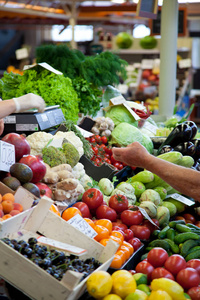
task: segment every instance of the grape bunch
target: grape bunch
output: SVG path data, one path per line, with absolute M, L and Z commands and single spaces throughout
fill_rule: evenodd
M 70 270 L 82 273 L 82 280 L 90 274 L 102 264 L 97 260 L 92 257 L 84 260 L 81 260 L 78 256 L 71 254 L 67 256 L 64 252 L 54 249 L 50 249 L 46 246 L 38 243 L 37 238 L 32 237 L 27 240 L 29 241 L 21 240 L 17 241 L 16 239 L 3 238 L 1 240 L 27 258 L 40 267 L 48 272 L 52 276 L 60 281 L 67 270 Z

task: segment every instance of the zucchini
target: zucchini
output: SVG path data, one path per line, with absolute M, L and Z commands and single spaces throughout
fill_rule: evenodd
M 183 156 L 180 152 L 176 151 L 171 151 L 173 152 L 169 152 L 158 155 L 157 158 L 159 158 L 175 164 L 177 164 L 182 161 Z
M 187 255 L 190 250 L 191 249 L 196 246 L 200 245 L 200 240 L 195 240 L 189 239 L 182 244 L 180 255 L 181 254 L 184 258 Z
M 178 165 L 190 168 L 194 165 L 194 161 L 193 157 L 188 155 L 184 155 L 182 159 L 178 164 Z
M 184 243 L 185 241 L 190 239 L 195 240 L 200 240 L 200 236 L 198 234 L 191 232 L 183 232 L 185 233 L 181 233 L 175 236 L 174 241 L 177 244 Z
M 137 181 L 147 184 L 145 183 L 149 183 L 153 181 L 154 179 L 154 174 L 151 172 L 147 170 L 143 170 L 145 171 L 141 171 L 129 179 L 129 183 Z
M 183 224 L 176 224 L 175 230 L 176 230 L 181 233 L 186 232 L 192 232 L 192 230 L 187 226 Z
M 165 187 L 163 188 L 168 188 L 169 186 L 165 181 L 155 174 L 154 173 L 154 177 L 153 181 L 149 182 L 150 183 L 145 184 L 146 189 L 153 189 L 158 186 Z

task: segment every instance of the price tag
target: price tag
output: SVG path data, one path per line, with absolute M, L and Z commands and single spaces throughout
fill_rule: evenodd
M 37 239 L 39 243 L 47 245 L 54 248 L 58 248 L 58 249 L 72 253 L 78 255 L 84 254 L 88 251 L 85 249 L 81 248 L 68 244 L 61 242 L 48 238 L 47 238 L 43 236 L 39 236 Z
M 15 52 L 17 60 L 19 60 L 23 59 L 28 58 L 29 54 L 27 48 L 22 48 L 15 51 Z
M 3 141 L 0 141 L 0 170 L 3 171 L 9 172 L 11 165 L 13 165 L 15 162 L 15 149 L 14 145 L 7 143 Z
M 169 194 L 166 198 L 166 199 L 168 198 L 172 198 L 179 201 L 184 204 L 188 206 L 191 206 L 195 204 L 195 202 L 179 194 L 175 193 L 170 195 Z
M 121 95 L 110 99 L 110 104 L 113 105 L 117 105 L 122 104 L 126 102 L 126 99 Z
M 144 217 L 155 226 L 159 228 L 159 226 L 152 221 L 152 220 L 147 213 L 145 209 L 138 207 L 140 212 L 141 212 Z
M 6 116 L 4 119 L 4 124 L 16 124 L 16 116 Z
M 156 135 L 157 129 L 157 127 L 149 122 L 147 121 L 146 120 L 143 126 L 143 128 L 145 128 L 152 132 L 152 133 Z
M 179 66 L 179 68 L 190 68 L 191 66 L 191 59 L 189 58 L 185 59 L 183 59 L 178 62 Z
M 153 69 L 154 64 L 154 60 L 152 59 L 143 59 L 141 62 L 141 68 L 144 69 Z
M 76 215 L 69 220 L 67 222 L 74 227 L 83 233 L 91 238 L 94 238 L 97 234 L 97 232 L 83 219 L 80 215 Z
M 85 138 L 89 137 L 95 134 L 93 134 L 93 133 L 83 129 L 84 128 L 78 127 L 80 126 L 75 125 L 76 127 L 81 133 Z

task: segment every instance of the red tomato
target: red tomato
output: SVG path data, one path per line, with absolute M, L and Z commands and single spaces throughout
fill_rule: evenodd
M 116 220 L 117 216 L 117 214 L 115 210 L 106 205 L 101 205 L 97 208 L 96 213 L 96 217 L 99 219 L 108 219 L 113 222 Z
M 92 137 L 91 135 L 90 139 L 90 143 L 95 143 L 96 141 L 93 135 Z
M 132 275 L 136 274 L 136 271 L 134 270 L 128 270 Z
M 126 225 L 122 223 L 114 222 L 112 223 L 113 225 L 113 230 L 117 230 L 118 229 L 123 231 L 127 229 L 128 228 L 127 225 Z
M 110 205 L 108 206 L 112 208 L 118 213 L 122 212 L 128 208 L 128 200 L 126 196 L 118 194 L 114 194 L 116 195 L 111 196 L 108 203 Z
M 172 274 L 164 268 L 163 267 L 159 267 L 155 269 L 154 269 L 151 275 L 151 280 L 159 278 L 167 278 L 173 280 L 175 280 L 174 276 L 172 275 L 174 274 Z
M 152 221 L 157 225 L 155 225 L 149 221 L 150 220 L 145 219 L 142 224 L 143 225 L 149 228 L 151 233 L 153 233 L 153 231 L 159 228 L 159 221 L 156 219 L 152 219 Z
M 185 220 L 190 221 L 193 223 L 195 223 L 196 219 L 195 218 L 192 214 L 186 213 L 182 215 L 185 219 Z
M 198 273 L 200 277 L 200 259 L 193 259 L 189 260 L 186 264 L 186 267 L 189 267 L 195 269 Z
M 95 146 L 93 146 L 92 149 L 95 154 L 98 154 L 98 148 Z
M 140 248 L 142 244 L 140 240 L 141 239 L 139 239 L 135 237 L 133 238 L 129 240 L 128 239 L 128 243 L 129 243 L 133 246 L 134 250 L 135 251 Z
M 195 225 L 198 227 L 200 227 L 200 221 L 196 221 L 198 222 L 195 222 Z
M 196 287 L 193 287 L 188 290 L 187 293 L 191 298 L 193 300 L 199 300 L 200 298 L 200 286 Z
M 115 162 L 113 163 L 112 163 L 114 167 L 118 169 L 119 169 L 120 163 L 119 162 Z M 112 160 L 110 161 L 112 162 Z
M 154 268 L 149 262 L 144 260 L 145 261 L 142 261 L 137 264 L 135 269 L 137 273 L 142 273 L 147 275 L 148 282 L 149 281 L 151 280 L 151 276 L 154 269 Z
M 112 148 L 113 147 L 109 146 L 105 148 L 105 152 L 111 156 L 112 154 Z
M 186 263 L 185 259 L 180 255 L 178 254 L 174 254 L 167 258 L 167 260 L 165 262 L 164 267 L 170 272 L 174 275 L 176 275 L 180 270 L 181 272 L 181 270 L 186 268 Z
M 76 207 L 81 211 L 83 219 L 84 218 L 90 218 L 91 216 L 91 214 L 89 208 L 87 204 L 83 202 L 77 202 L 71 206 Z
M 104 144 L 107 144 L 108 140 L 106 136 L 102 136 L 101 138 L 101 142 Z
M 125 166 L 121 163 L 119 163 L 118 170 L 122 170 L 124 167 Z
M 141 225 L 133 225 L 129 228 L 133 231 L 135 237 L 136 237 L 142 240 L 148 240 L 150 237 L 151 232 L 150 232 L 149 228 L 146 227 Z
M 133 238 L 134 236 L 133 231 L 130 229 L 125 229 L 124 232 L 124 237 L 125 241 L 127 241 Z
M 142 223 L 143 219 L 143 216 L 141 212 L 140 211 L 136 211 L 128 210 L 129 209 L 125 210 L 121 213 L 121 218 L 122 222 L 128 226 L 134 225 L 138 225 Z
M 101 205 L 103 201 L 103 195 L 101 191 L 95 188 L 90 188 L 83 193 L 82 197 L 82 201 L 88 205 L 89 209 L 95 209 Z
M 176 280 L 184 289 L 189 289 L 193 287 L 197 287 L 200 283 L 200 277 L 198 273 L 195 269 L 187 267 L 188 268 L 183 269 L 177 273 Z
M 114 158 L 112 154 L 111 156 L 111 160 L 112 164 L 116 163 L 117 162 Z
M 165 249 L 158 247 L 156 247 L 152 249 L 148 252 L 147 258 L 148 262 L 154 266 L 155 268 L 159 267 L 163 267 L 165 262 L 169 256 L 168 255 L 167 251 Z
M 94 135 L 95 141 L 95 142 L 99 144 L 100 142 L 101 144 L 101 136 L 99 135 Z

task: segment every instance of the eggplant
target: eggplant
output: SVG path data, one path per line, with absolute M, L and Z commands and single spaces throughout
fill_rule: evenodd
M 182 143 L 178 145 L 175 147 L 174 148 L 175 151 L 178 151 L 184 155 L 193 156 L 195 152 L 195 146 L 191 141 L 187 141 L 189 142 Z
M 159 146 L 158 153 L 159 155 L 163 146 L 165 145 L 169 145 L 173 148 L 178 145 L 182 143 L 190 141 L 190 140 L 192 136 L 192 128 L 187 124 L 183 122 L 183 123 L 177 125 L 171 132 L 160 147 Z
M 161 150 L 160 153 L 161 154 L 174 151 L 174 147 L 173 149 L 170 145 L 164 145 Z
M 196 136 L 198 128 L 197 127 L 196 123 L 192 121 L 185 121 L 184 123 L 188 125 L 192 128 L 192 134 L 191 139 L 194 139 L 195 135 Z
M 192 142 L 195 146 L 195 152 L 193 156 L 194 160 L 196 160 L 200 158 L 200 139 L 195 139 L 191 140 Z

